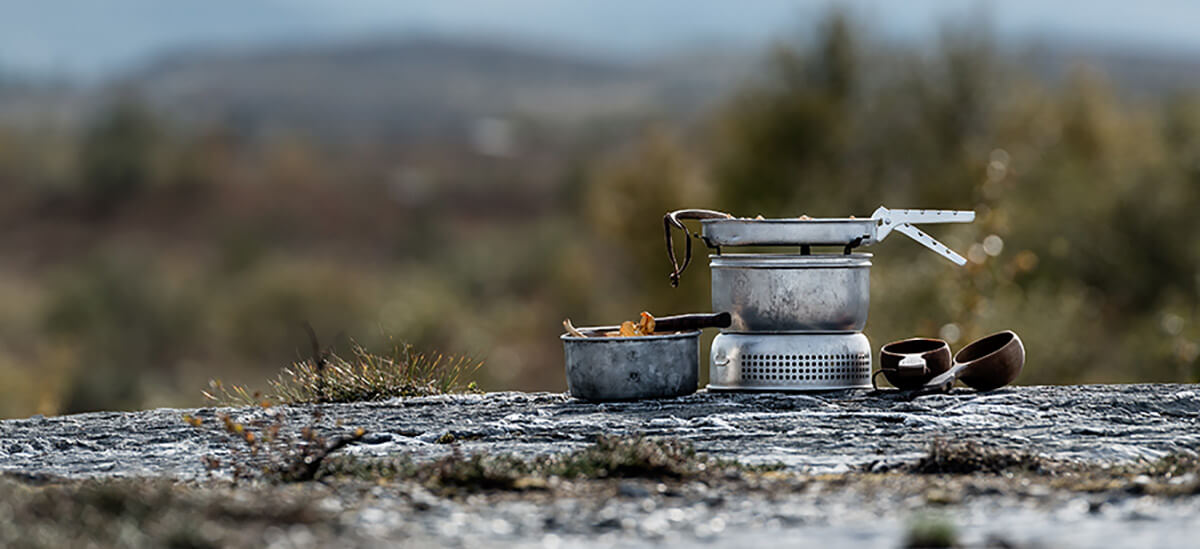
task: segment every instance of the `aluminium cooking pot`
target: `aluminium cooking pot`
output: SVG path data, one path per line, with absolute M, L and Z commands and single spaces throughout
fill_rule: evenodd
M 699 330 L 631 337 L 578 337 L 567 334 L 561 336 L 564 346 L 566 376 L 569 393 L 574 397 L 590 401 L 609 401 L 675 397 L 693 393 L 698 389 L 699 351 Z M 580 333 L 593 333 L 596 328 L 579 328 Z
M 867 322 L 869 303 L 869 274 L 871 263 L 869 253 L 849 254 L 732 254 L 710 255 L 710 265 L 712 272 L 712 302 L 714 310 L 730 312 L 732 322 L 726 332 L 860 332 Z

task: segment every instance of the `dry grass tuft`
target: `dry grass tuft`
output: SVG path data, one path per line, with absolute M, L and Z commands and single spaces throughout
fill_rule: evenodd
M 737 466 L 733 463 L 714 459 L 696 452 L 693 446 L 689 443 L 668 439 L 627 438 L 602 436 L 592 445 L 582 450 L 557 458 L 551 458 L 543 467 L 553 474 L 566 478 L 607 478 L 611 477 L 678 478 L 703 476 L 727 466 Z
M 239 385 L 225 385 L 219 380 L 210 381 L 210 391 L 203 392 L 207 398 L 228 405 L 250 405 L 269 406 L 273 404 L 327 403 L 384 400 L 389 398 L 421 396 L 477 390 L 475 383 L 467 379 L 483 365 L 481 361 L 465 356 L 420 353 L 407 344 L 396 344 L 387 356 L 373 353 L 354 343 L 350 357 L 343 357 L 332 352 L 314 353 L 314 358 L 293 364 L 268 383 L 268 393 L 252 392 Z
M 320 411 L 315 411 L 309 423 L 298 430 L 286 426 L 283 414 L 274 414 L 245 423 L 239 422 L 228 414 L 220 413 L 217 417 L 219 424 L 209 428 L 221 434 L 229 446 L 230 456 L 225 462 L 211 455 L 202 456 L 202 461 L 210 472 L 229 467 L 234 479 L 261 479 L 277 482 L 303 482 L 315 479 L 326 459 L 333 453 L 362 438 L 366 433 L 363 428 L 352 429 L 340 435 L 327 436 L 320 433 L 318 426 L 322 417 Z M 199 429 L 205 428 L 202 420 L 185 414 L 182 420 Z
M 528 460 L 508 455 L 462 454 L 456 446 L 451 454 L 431 462 L 417 463 L 408 456 L 384 459 L 339 456 L 329 460 L 320 477 L 351 477 L 367 481 L 390 480 L 416 480 L 431 490 L 445 494 L 486 490 L 522 490 L 543 488 L 550 476 L 573 480 L 595 480 L 615 478 L 681 479 L 725 478 L 743 472 L 760 472 L 774 469 L 778 466 L 748 466 L 736 462 L 716 459 L 697 453 L 690 444 L 676 440 L 638 437 L 613 437 L 601 436 L 593 444 L 574 452 Z
M 34 484 L 0 473 L 0 547 L 56 548 L 65 547 L 176 547 L 201 548 L 265 546 L 264 532 L 269 528 L 329 529 L 321 523 L 329 518 L 312 505 L 313 499 L 304 486 L 240 488 L 235 494 L 230 488 L 201 486 L 158 479 L 57 480 Z
M 995 448 L 989 448 L 974 442 L 953 443 L 944 439 L 937 439 L 930 444 L 929 454 L 915 463 L 902 468 L 903 472 L 919 474 L 1000 474 L 1008 472 L 1043 472 L 1049 470 L 1049 465 L 1043 458 L 1027 453 Z
M 912 549 L 921 548 L 929 549 L 934 548 L 950 548 L 959 546 L 959 533 L 953 522 L 945 517 L 929 515 L 923 515 L 918 517 L 909 524 L 903 547 Z

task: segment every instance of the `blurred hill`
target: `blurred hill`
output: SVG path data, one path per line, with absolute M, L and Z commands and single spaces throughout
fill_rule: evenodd
M 1160 95 L 1189 91 L 1200 87 L 1200 52 L 1179 51 L 1130 46 L 1096 41 L 1071 41 L 1043 39 L 1025 48 L 1018 57 L 1027 69 L 1051 81 L 1064 81 L 1073 68 L 1085 65 L 1102 74 L 1122 93 L 1130 95 Z
M 633 64 L 564 49 L 557 51 L 500 41 L 477 41 L 425 36 L 221 51 L 183 51 L 165 55 L 143 67 L 90 87 L 22 80 L 16 74 L 0 81 L 0 123 L 29 125 L 48 121 L 73 126 L 120 95 L 136 95 L 159 115 L 193 129 L 219 125 L 251 137 L 291 131 L 319 139 L 411 141 L 466 138 L 478 131 L 480 119 L 499 117 L 534 120 L 560 128 L 576 127 L 584 122 L 634 120 L 650 116 L 686 119 L 711 107 L 763 68 L 755 51 L 699 46 Z M 1033 73 L 1051 82 L 1062 82 L 1074 68 L 1084 64 L 1103 74 L 1120 93 L 1134 95 L 1168 94 L 1200 87 L 1200 54 L 1130 47 L 1104 43 L 1043 39 L 1031 45 L 1012 45 L 1013 55 Z
M 92 106 L 107 104 L 113 94 L 136 95 L 156 112 L 186 126 L 224 125 L 251 136 L 290 131 L 320 138 L 343 140 L 384 139 L 402 141 L 451 138 L 470 134 L 481 117 L 529 118 L 554 125 L 656 114 L 683 118 L 709 106 L 735 86 L 755 60 L 751 52 L 689 51 L 635 65 L 558 51 L 544 51 L 496 42 L 474 42 L 431 37 L 414 37 L 235 51 L 194 51 L 169 54 L 138 70 L 120 76 L 90 92 L 52 93 L 48 86 L 17 87 L 0 96 L 0 115 L 7 119 L 63 108 L 75 120 Z

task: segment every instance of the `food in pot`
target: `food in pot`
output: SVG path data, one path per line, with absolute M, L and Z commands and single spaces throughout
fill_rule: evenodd
M 622 323 L 618 332 L 607 332 L 605 336 L 633 337 L 654 335 L 655 325 L 655 318 L 649 313 L 644 311 L 640 313 L 639 322 L 625 321 Z
M 650 335 L 654 333 L 656 323 L 654 317 L 649 313 L 643 310 L 640 314 L 639 326 L 644 335 Z
M 576 337 L 586 337 L 586 335 L 576 329 L 571 322 L 570 319 L 564 319 L 563 324 L 564 328 L 571 336 Z
M 655 335 L 656 320 L 650 313 L 643 311 L 640 315 L 638 322 L 630 321 L 625 321 L 619 326 L 618 330 L 612 331 L 607 331 L 600 334 L 606 337 L 634 337 Z M 575 328 L 569 319 L 564 319 L 563 325 L 569 335 L 575 337 L 588 337 L 588 335 Z
M 760 214 L 753 218 L 743 217 L 735 218 L 741 220 L 768 220 L 762 215 Z M 808 214 L 804 214 L 794 219 L 801 220 L 812 220 L 813 218 L 807 215 Z M 854 219 L 854 216 L 850 216 L 851 219 Z

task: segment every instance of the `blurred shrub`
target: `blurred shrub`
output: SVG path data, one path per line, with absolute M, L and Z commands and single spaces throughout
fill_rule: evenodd
M 212 291 L 219 296 L 212 299 L 209 306 L 212 331 L 218 340 L 229 346 L 236 356 L 265 363 L 284 364 L 296 358 L 296 349 L 308 349 L 302 328 L 304 322 L 310 322 L 327 340 L 325 344 L 345 344 L 342 338 L 365 331 L 364 341 L 373 341 L 378 335 L 366 303 L 374 281 L 344 270 L 342 266 L 314 261 L 294 262 L 277 258 L 260 264 L 255 268 L 237 277 L 216 277 Z
M 716 146 L 714 171 L 721 207 L 747 216 L 794 217 L 806 213 L 820 215 L 813 207 L 837 203 L 842 211 L 853 211 L 868 198 L 862 195 L 865 174 L 847 178 L 849 169 L 858 169 L 850 147 L 862 146 L 855 131 L 872 131 L 856 120 L 863 71 L 860 47 L 845 16 L 836 13 L 822 24 L 813 51 L 805 52 L 779 43 L 770 54 L 770 68 L 759 83 L 745 88 L 718 117 L 718 130 L 713 140 Z
M 685 147 L 680 136 L 663 127 L 651 127 L 643 136 L 605 157 L 598 163 L 588 184 L 584 215 L 595 235 L 594 268 L 603 275 L 595 280 L 591 293 L 611 305 L 621 305 L 622 309 L 606 311 L 607 324 L 633 318 L 644 308 L 664 316 L 667 311 L 690 307 L 702 307 L 708 291 L 701 273 L 707 264 L 702 244 L 696 248 L 695 264 L 683 279 L 682 289 L 671 290 L 668 283 L 671 268 L 666 256 L 662 218 L 667 212 L 683 208 L 704 208 L 712 203 L 712 189 L 702 170 L 703 166 Z M 679 260 L 683 260 L 683 236 L 677 233 L 674 237 Z
M 69 412 L 114 408 L 136 408 L 142 403 L 144 384 L 153 374 L 171 376 L 170 370 L 178 356 L 191 346 L 197 319 L 197 304 L 167 289 L 150 265 L 95 258 L 78 265 L 53 288 L 43 317 L 47 335 L 76 350 L 74 376 L 63 399 L 62 410 Z
M 133 100 L 125 99 L 104 110 L 82 136 L 80 152 L 80 179 L 82 194 L 90 210 L 95 214 L 104 215 L 146 188 L 151 182 L 157 150 L 158 128 L 150 113 Z

